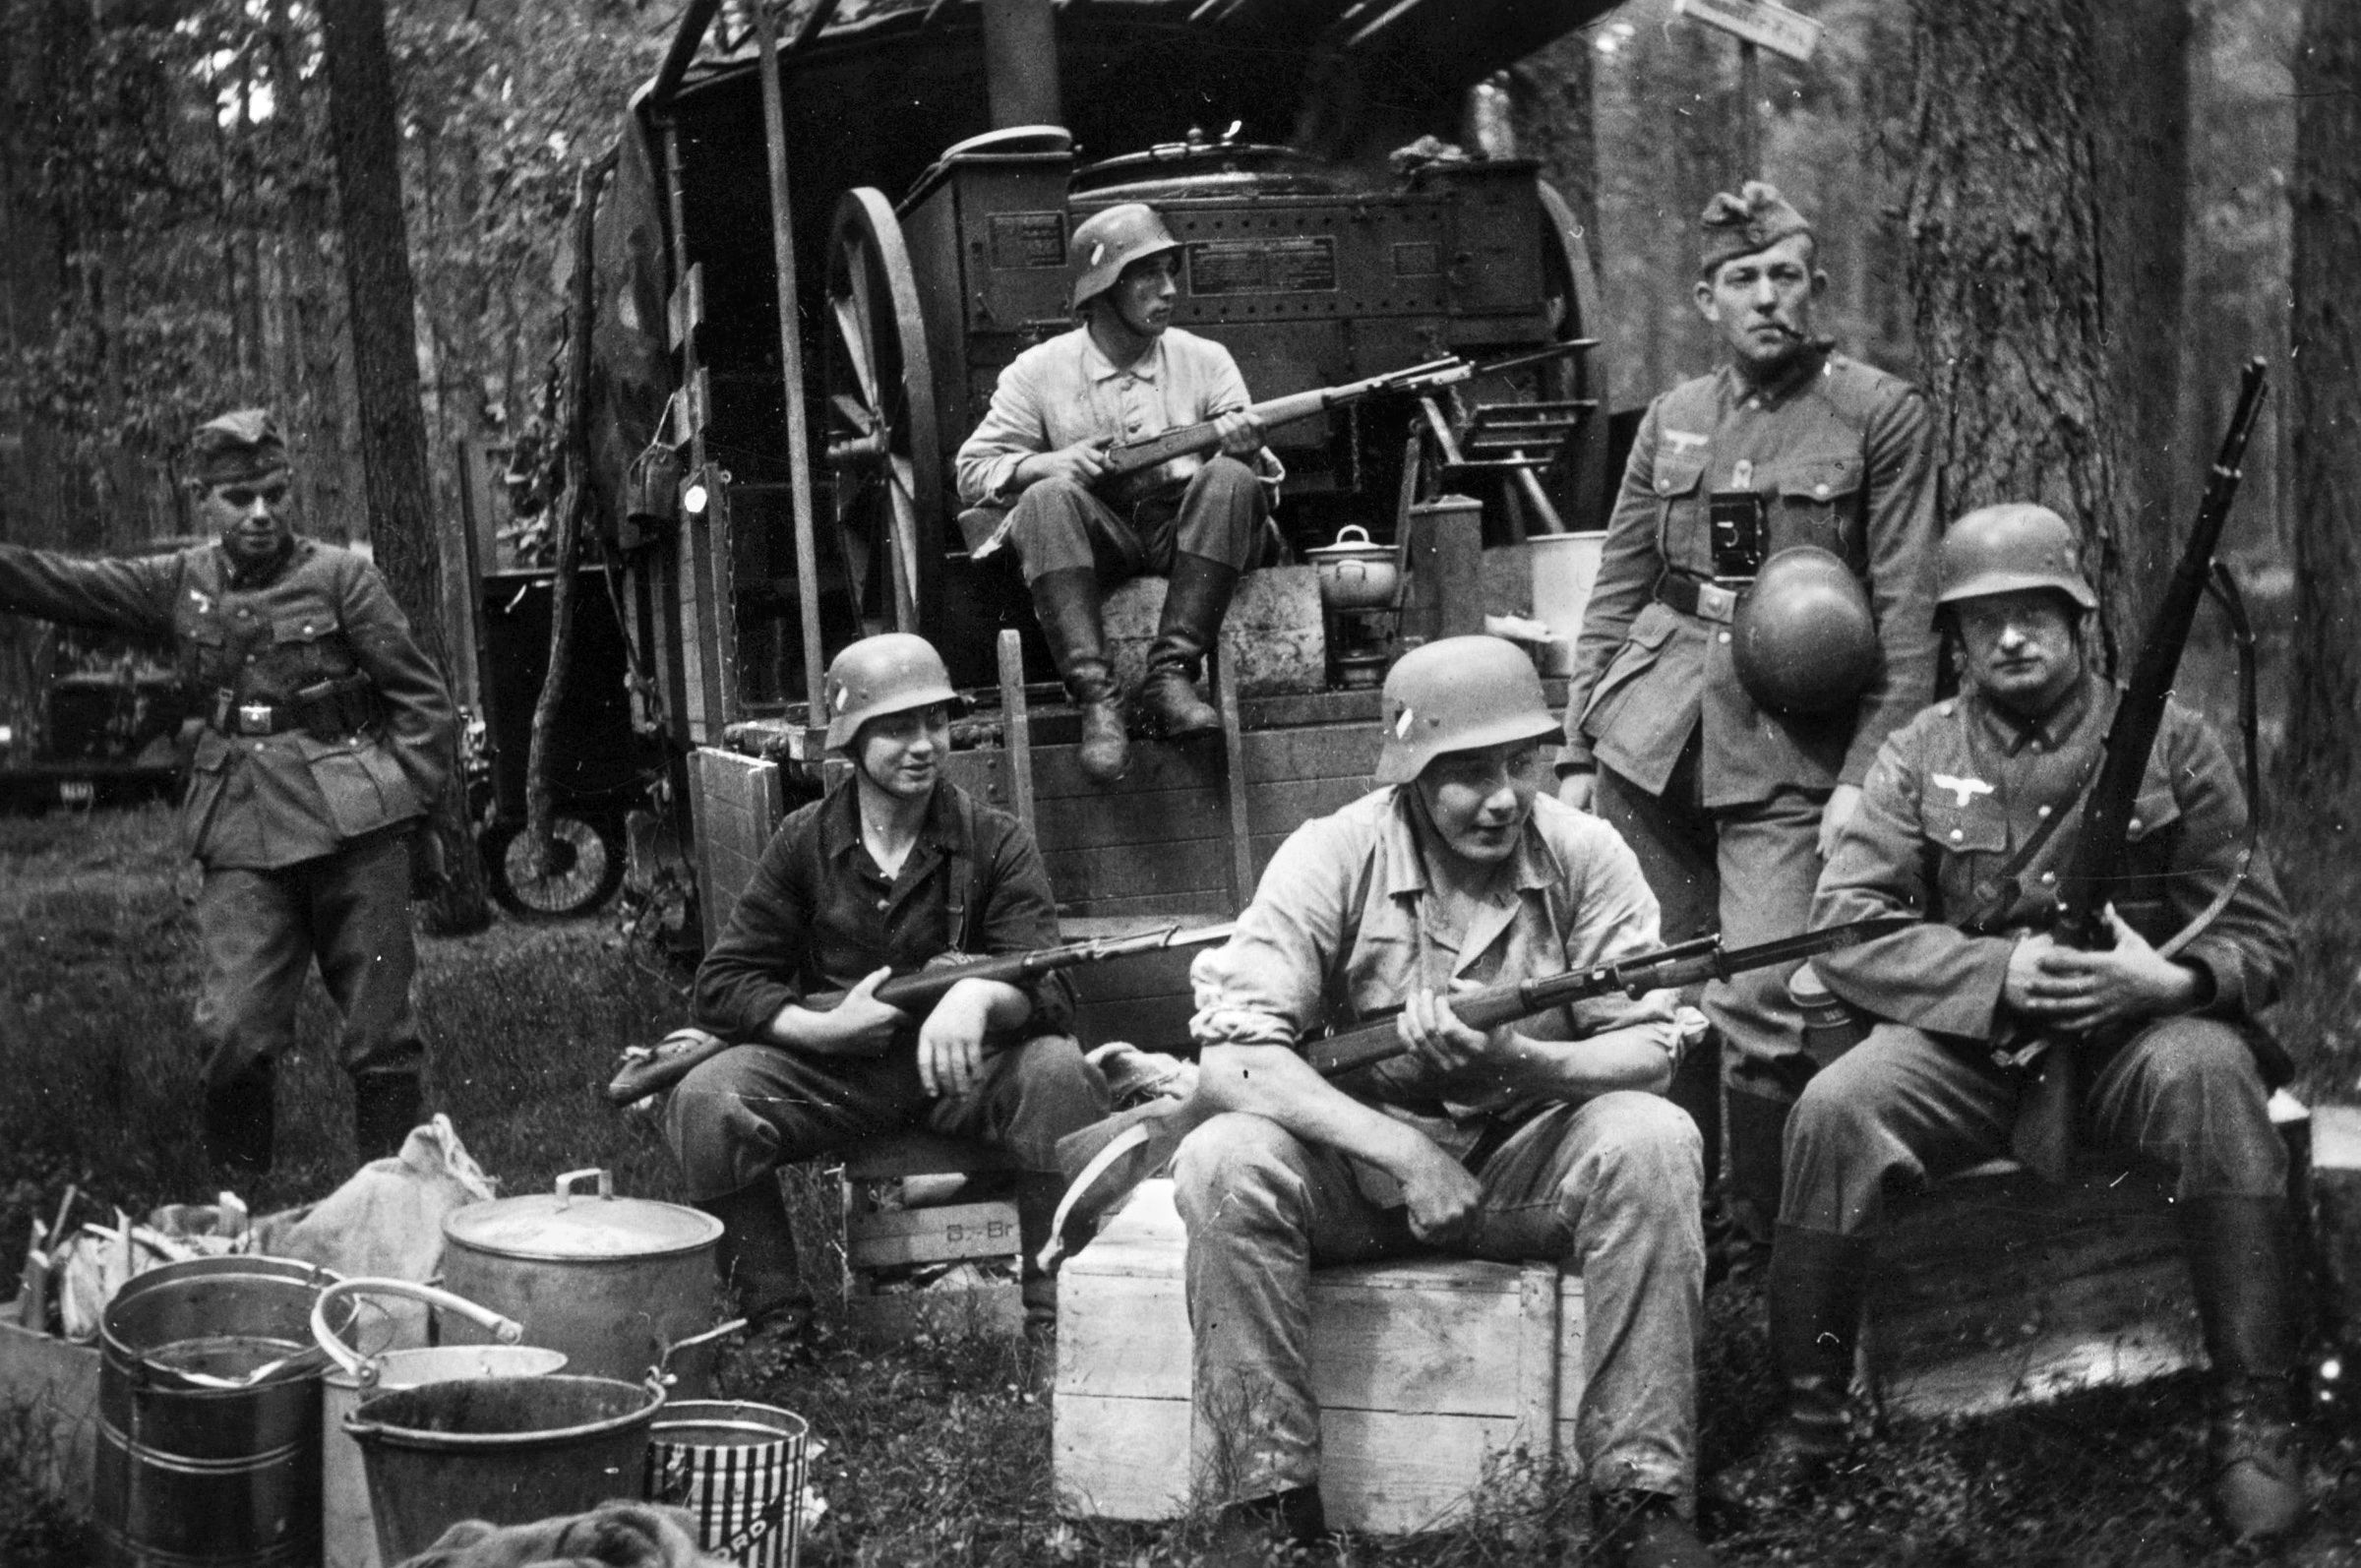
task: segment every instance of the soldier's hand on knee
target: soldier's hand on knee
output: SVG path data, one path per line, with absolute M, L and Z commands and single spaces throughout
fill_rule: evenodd
M 1567 772 L 1558 780 L 1556 797 L 1561 804 L 1586 813 L 1595 811 L 1595 794 L 1596 772 L 1585 769 Z
M 985 1040 L 989 1025 L 989 1002 L 956 986 L 944 995 L 920 1028 L 917 1059 L 923 1088 L 931 1096 L 959 1095 L 971 1091 L 979 1079 Z
M 1411 992 L 1397 1022 L 1398 1035 L 1415 1057 L 1439 1072 L 1454 1073 L 1475 1065 L 1491 1049 L 1490 1037 L 1462 1023 L 1441 995 L 1423 990 Z
M 1401 1180 L 1413 1235 L 1423 1241 L 1446 1243 L 1463 1237 L 1471 1232 L 1481 1209 L 1482 1187 L 1473 1175 L 1437 1146 L 1428 1157 L 1423 1158 Z

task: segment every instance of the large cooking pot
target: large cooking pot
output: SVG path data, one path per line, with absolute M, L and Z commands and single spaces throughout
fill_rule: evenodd
M 610 1172 L 586 1169 L 560 1176 L 551 1194 L 523 1196 L 467 1206 L 446 1217 L 442 1283 L 447 1290 L 523 1324 L 523 1343 L 565 1353 L 570 1374 L 612 1378 L 636 1385 L 663 1363 L 669 1351 L 713 1328 L 717 1296 L 716 1249 L 723 1229 L 719 1219 L 683 1205 L 615 1196 Z M 487 1343 L 490 1331 L 461 1317 L 443 1321 L 446 1343 Z M 595 1197 L 575 1192 L 576 1184 L 595 1177 Z
M 1323 601 L 1330 611 L 1345 612 L 1391 608 L 1400 578 L 1395 547 L 1372 543 L 1365 528 L 1356 523 L 1341 528 L 1334 543 L 1302 552 L 1314 567 Z

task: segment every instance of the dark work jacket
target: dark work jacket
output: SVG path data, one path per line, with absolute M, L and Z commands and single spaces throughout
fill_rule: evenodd
M 1816 957 L 1812 963 L 1834 993 L 1878 1017 L 1976 1043 L 1998 1043 L 2015 1027 L 2000 1000 L 2009 955 L 2019 935 L 2055 923 L 2057 878 L 2070 868 L 2079 835 L 2079 786 L 2091 770 L 2115 709 L 2115 689 L 2092 677 L 2045 726 L 2025 726 L 1973 694 L 1932 706 L 1888 742 L 1819 884 L 1812 918 L 1816 928 L 1898 913 L 1920 914 L 1925 922 L 1902 934 Z M 2207 907 L 2231 877 L 2245 841 L 2248 808 L 2230 757 L 2203 719 L 2177 703 L 2168 705 L 2130 822 L 2129 885 L 2115 907 L 2149 941 L 2160 944 Z M 2292 965 L 2292 928 L 2270 868 L 2259 852 L 2227 907 L 2177 958 L 2205 970 L 2212 985 L 2203 1012 L 2246 1025 L 2274 1000 Z M 1989 936 L 1959 930 L 1984 907 L 1986 882 L 2051 813 L 2073 813 L 2018 875 L 2018 891 Z M 2277 1047 L 2250 1030 L 2269 1078 L 2288 1076 Z
M 350 840 L 418 817 L 441 790 L 451 765 L 455 719 L 448 687 L 372 564 L 356 551 L 298 537 L 278 564 L 233 580 L 229 559 L 215 543 L 148 558 L 87 559 L 0 544 L 0 611 L 171 639 L 178 667 L 203 712 L 222 690 L 239 702 L 283 703 L 304 688 L 358 673 L 367 675 L 381 704 L 379 723 L 325 740 L 299 729 L 266 737 L 226 736 L 208 727 L 198 741 L 183 817 L 188 852 L 212 869 L 272 869 L 325 856 Z
M 819 800 L 789 814 L 775 832 L 724 931 L 701 963 L 694 986 L 696 1024 L 733 1042 L 768 1041 L 768 1025 L 782 1007 L 822 993 L 847 991 L 882 965 L 907 975 L 954 947 L 974 956 L 1019 953 L 1057 944 L 1057 911 L 1039 850 L 1014 816 L 968 798 L 948 781 L 938 781 L 918 839 L 896 878 L 884 878 L 861 842 L 856 782 L 848 773 Z M 1071 994 L 1061 976 L 1048 975 L 1024 986 L 1033 1007 L 1020 1037 L 1071 1033 Z M 955 890 L 965 935 L 948 929 Z M 915 1019 L 902 1044 L 916 1039 Z
M 1934 434 L 1925 399 L 1911 385 L 1839 353 L 1812 351 L 1775 387 L 1754 391 L 1729 367 L 1687 382 L 1654 400 L 1641 423 L 1614 509 L 1575 653 L 1559 769 L 1603 763 L 1652 793 L 1662 794 L 1690 736 L 1702 729 L 1699 779 L 1706 808 L 1759 803 L 1786 787 L 1818 790 L 1861 782 L 1882 742 L 1930 699 L 1938 650 L 1933 612 L 1939 532 Z M 1736 678 L 1727 625 L 1681 613 L 1653 599 L 1665 572 L 1713 577 L 1708 497 L 1747 488 L 1767 498 L 1766 555 L 1800 544 L 1824 548 L 1846 562 L 1865 588 L 1882 656 L 1878 673 L 1854 708 L 1833 715 L 1789 719 L 1758 708 Z

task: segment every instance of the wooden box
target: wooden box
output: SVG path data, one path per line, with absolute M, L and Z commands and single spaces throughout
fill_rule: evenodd
M 23 1456 L 27 1481 L 54 1493 L 79 1516 L 88 1513 L 95 1456 L 100 1352 L 93 1346 L 79 1345 L 19 1326 L 18 1302 L 0 1303 L 0 1417 L 16 1412 L 26 1440 Z
M 1511 1265 L 1438 1258 L 1321 1270 L 1313 1284 L 1314 1387 L 1322 1409 L 1322 1497 L 1332 1527 L 1380 1534 L 1407 1534 L 1447 1524 L 1502 1462 L 1517 1453 L 1574 1464 L 1574 1425 L 1583 1384 L 1582 1284 L 1548 1264 Z M 1186 1512 L 1194 1479 L 1190 1336 L 1181 1282 L 1185 1232 L 1174 1207 L 1170 1180 L 1145 1183 L 1114 1223 L 1066 1264 L 1060 1277 L 1059 1353 L 1054 1407 L 1054 1471 L 1061 1508 L 1068 1516 L 1154 1520 Z
M 914 1184 L 925 1179 L 1013 1170 L 1012 1157 L 980 1144 L 921 1132 L 871 1140 L 848 1154 L 843 1171 L 847 1322 L 868 1339 L 890 1342 L 918 1334 L 1015 1333 L 1023 1326 L 1023 1304 L 1014 1280 L 962 1290 L 941 1285 L 919 1291 L 878 1290 L 877 1271 L 970 1260 L 1014 1263 L 1020 1245 L 1015 1204 L 999 1199 L 892 1208 L 880 1206 L 880 1186 L 899 1185 L 907 1202 Z
M 1264 568 L 1242 575 L 1222 624 L 1224 645 L 1235 650 L 1239 691 L 1245 695 L 1321 692 L 1326 682 L 1326 645 L 1315 569 L 1304 565 Z M 1144 675 L 1147 652 L 1157 633 L 1168 583 L 1165 577 L 1143 576 L 1127 580 L 1108 594 L 1102 615 L 1108 649 L 1122 691 L 1135 693 Z

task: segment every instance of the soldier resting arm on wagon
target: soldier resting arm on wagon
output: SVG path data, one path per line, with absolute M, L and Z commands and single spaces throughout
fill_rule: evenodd
M 206 874 L 195 914 L 207 964 L 195 1021 L 207 1051 L 202 1116 L 209 1153 L 230 1177 L 250 1177 L 272 1164 L 275 1058 L 289 1046 L 306 972 L 315 962 L 343 1019 L 341 1060 L 354 1085 L 357 1145 L 364 1159 L 396 1153 L 421 1113 L 419 1079 L 426 1053 L 412 1013 L 408 833 L 440 791 L 451 763 L 454 714 L 446 683 L 366 557 L 292 532 L 287 451 L 267 412 L 251 408 L 205 424 L 191 442 L 197 508 L 218 542 L 139 560 L 86 560 L 0 544 L 0 611 L 169 638 L 203 723 L 182 814 L 187 849 Z
M 1168 573 L 1168 592 L 1139 698 L 1148 720 L 1170 738 L 1218 730 L 1220 717 L 1194 691 L 1205 652 L 1213 646 L 1240 573 L 1251 564 L 1280 465 L 1265 450 L 1237 362 L 1223 345 L 1170 326 L 1180 247 L 1151 208 L 1128 203 L 1095 214 L 1076 227 L 1071 241 L 1072 306 L 1082 325 L 1026 351 L 1001 372 L 988 415 L 958 452 L 956 467 L 962 503 L 1013 506 L 1008 531 L 1060 675 L 1083 717 L 1080 765 L 1098 783 L 1119 779 L 1127 767 L 1127 743 L 1100 621 L 1101 589 L 1144 573 Z M 1222 452 L 1198 464 L 1188 459 L 1137 476 L 1148 484 L 1106 496 L 1097 489 L 1110 442 L 1134 441 L 1210 419 L 1218 423 Z
M 2177 1179 L 2176 1207 L 2212 1370 L 2211 1466 L 2216 1503 L 2231 1534 L 2243 1538 L 2283 1533 L 2304 1504 L 2286 1386 L 2297 1350 L 2284 1147 L 2267 1111 L 2267 1085 L 2288 1077 L 2290 1063 L 2256 1022 L 2291 966 L 2291 931 L 2271 871 L 2259 857 L 2239 874 L 2249 813 L 2226 752 L 2195 713 L 2168 705 L 2130 825 L 2132 881 L 2145 895 L 2112 911 L 2115 946 L 2084 952 L 2053 941 L 2059 874 L 2073 865 L 2083 797 L 2114 711 L 2117 692 L 2089 664 L 2096 597 L 2078 570 L 2075 532 L 2047 508 L 2010 504 L 1969 513 L 1944 540 L 1942 606 L 1965 647 L 1963 694 L 1923 712 L 1884 745 L 1856 813 L 1819 883 L 1813 918 L 1822 927 L 1892 913 L 1923 916 L 1912 930 L 1813 960 L 1831 990 L 1876 1021 L 1870 1035 L 1806 1085 L 1786 1135 L 1784 1203 L 1767 1280 L 1773 1350 L 1788 1400 L 1786 1415 L 1755 1453 L 1717 1480 L 1735 1502 L 1769 1503 L 1810 1488 L 1844 1451 L 1846 1390 L 1878 1230 L 1890 1197 L 2005 1153 L 2029 1094 L 2015 1049 L 2047 1034 L 2074 1053 L 2084 1092 L 2076 1113 L 2116 1159 L 2157 1161 Z M 2227 890 L 2219 915 L 2171 958 L 2157 949 Z
M 949 952 L 977 956 L 1033 950 L 1057 942 L 1056 911 L 1039 852 L 1020 822 L 940 779 L 955 694 L 939 656 L 922 637 L 892 633 L 855 642 L 836 657 L 826 677 L 830 745 L 855 764 L 852 776 L 783 821 L 696 979 L 696 1022 L 739 1046 L 695 1067 L 670 1094 L 664 1128 L 694 1202 L 723 1221 L 722 1262 L 747 1315 L 774 1339 L 799 1335 L 810 1309 L 777 1178 L 778 1168 L 909 1127 L 979 1139 L 1014 1151 L 1025 1165 L 1018 1191 L 1028 1322 L 1044 1329 L 1055 1319 L 1055 1283 L 1036 1264 L 1059 1196 L 1055 1142 L 1108 1113 L 1106 1089 L 1070 1035 L 1071 1000 L 1062 978 L 1052 974 L 1024 987 L 972 977 L 958 981 L 923 1020 L 872 995 L 890 972 L 909 973 Z M 847 994 L 826 1010 L 805 1004 L 829 991 Z
M 1613 831 L 1541 794 L 1554 723 L 1530 661 L 1500 639 L 1463 636 L 1414 650 L 1387 677 L 1378 792 L 1295 831 L 1273 861 L 1231 942 L 1196 959 L 1194 1035 L 1202 1048 L 1200 1095 L 1223 1109 L 1182 1140 L 1172 1169 L 1188 1235 L 1186 1273 L 1199 1434 L 1227 1449 L 1213 1472 L 1229 1485 L 1221 1562 L 1261 1562 L 1267 1536 L 1302 1539 L 1320 1534 L 1318 1416 L 1309 1385 L 1310 1267 L 1397 1254 L 1419 1242 L 1475 1257 L 1555 1260 L 1585 1277 L 1587 1375 L 1577 1444 L 1613 1564 L 1710 1563 L 1674 1503 L 1690 1484 L 1694 1450 L 1694 1365 L 1703 1272 L 1700 1135 L 1661 1094 L 1681 1043 L 1670 992 L 1602 998 L 1485 1035 L 1467 1028 L 1450 1011 L 1450 992 L 1562 973 L 1636 954 L 1655 945 L 1657 904 Z M 1408 1054 L 1331 1085 L 1298 1055 L 1307 1030 L 1398 1006 Z

